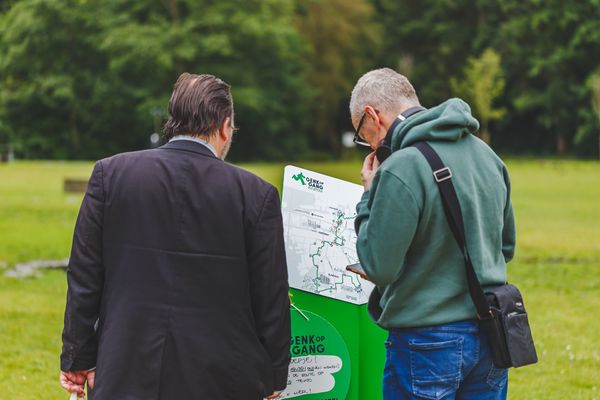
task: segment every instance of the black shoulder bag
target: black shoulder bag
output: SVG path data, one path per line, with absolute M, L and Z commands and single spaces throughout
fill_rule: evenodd
M 491 347 L 493 362 L 496 368 L 518 367 L 532 364 L 537 362 L 537 356 L 529 324 L 522 297 L 518 289 L 509 283 L 483 289 L 480 284 L 470 258 L 466 243 L 465 233 L 460 204 L 452 180 L 452 171 L 444 165 L 440 158 L 433 148 L 426 141 L 413 144 L 426 158 L 432 169 L 434 178 L 439 188 L 444 210 L 450 229 L 464 256 L 469 293 L 476 308 L 481 330 L 487 337 Z

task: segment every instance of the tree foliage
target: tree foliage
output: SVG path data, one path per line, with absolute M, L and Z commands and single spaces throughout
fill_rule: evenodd
M 596 127 L 589 101 L 590 91 L 585 82 L 600 64 L 600 0 L 582 0 L 577 2 L 524 0 L 373 0 L 384 25 L 383 61 L 403 72 L 413 81 L 423 103 L 427 105 L 437 104 L 451 95 L 450 77 L 459 76 L 468 59 L 490 48 L 500 55 L 506 84 L 504 95 L 498 99 L 497 106 L 508 109 L 506 116 L 496 123 L 495 130 L 503 133 L 494 139 L 494 146 L 505 150 L 539 153 L 555 151 L 561 153 L 574 149 L 577 153 L 591 155 L 595 146 L 589 146 L 590 134 Z M 577 135 L 586 139 L 577 144 L 574 139 Z
M 454 92 L 468 101 L 474 109 L 475 116 L 481 121 L 481 136 L 486 143 L 490 143 L 489 121 L 502 118 L 507 111 L 503 108 L 495 108 L 493 104 L 496 99 L 502 95 L 505 85 L 500 57 L 496 52 L 490 49 L 486 49 L 479 58 L 470 57 L 464 69 L 464 77 L 462 81 L 455 78 L 451 78 L 451 86 Z
M 589 82 L 589 86 L 592 92 L 591 95 L 591 101 L 593 109 L 597 117 L 597 121 L 600 122 L 600 73 L 595 73 L 597 74 L 592 75 L 588 81 Z M 599 138 L 599 156 L 600 154 L 600 124 L 597 124 L 597 134 Z M 581 140 L 582 138 L 577 136 L 576 140 Z M 581 131 L 579 135 L 581 136 Z
M 351 89 L 359 76 L 373 67 L 389 66 L 410 77 L 424 106 L 433 106 L 451 97 L 457 88 L 470 102 L 483 127 L 494 131 L 491 145 L 500 150 L 531 153 L 573 153 L 586 156 L 597 155 L 600 124 L 589 100 L 593 94 L 592 76 L 600 70 L 600 0 L 569 2 L 552 0 L 367 0 L 139 0 L 5 0 L 0 2 L 0 145 L 10 141 L 20 157 L 95 158 L 118 152 L 148 147 L 150 134 L 161 129 L 171 88 L 180 72 L 213 73 L 232 84 L 237 123 L 242 128 L 231 151 L 233 159 L 290 159 L 308 156 L 313 150 L 332 155 L 340 154 L 340 133 L 351 127 L 347 107 Z M 500 118 L 497 110 L 507 110 Z
M 372 5 L 365 0 L 298 0 L 296 21 L 298 28 L 309 47 L 308 59 L 310 67 L 307 84 L 314 90 L 314 102 L 311 108 L 312 122 L 311 136 L 313 144 L 331 151 L 335 154 L 339 153 L 341 142 L 340 134 L 344 127 L 348 127 L 349 123 L 348 102 L 350 93 L 357 79 L 365 72 L 375 66 L 375 58 L 379 55 L 378 50 L 380 32 L 374 20 L 374 10 Z
M 39 157 L 92 158 L 121 151 L 146 147 L 149 135 L 157 128 L 154 115 L 164 114 L 173 83 L 182 71 L 216 74 L 231 84 L 236 105 L 236 119 L 243 131 L 235 138 L 241 143 L 233 148 L 233 157 L 283 158 L 301 154 L 306 148 L 306 111 L 310 92 L 304 80 L 307 65 L 304 60 L 305 46 L 294 26 L 294 4 L 286 0 L 252 0 L 241 2 L 222 2 L 182 0 L 130 2 L 116 0 L 96 1 L 35 0 L 16 2 L 1 19 L 2 32 L 0 46 L 5 56 L 0 63 L 2 92 L 0 100 L 1 119 L 8 122 L 11 134 L 25 155 Z
M 600 63 L 600 2 L 596 0 L 586 0 L 575 2 L 566 2 L 551 0 L 543 2 L 510 0 L 499 2 L 499 13 L 504 20 L 493 43 L 506 62 L 507 80 L 510 84 L 507 88 L 507 93 L 516 115 L 515 122 L 527 118 L 535 122 L 533 129 L 539 133 L 532 139 L 545 144 L 546 149 L 563 154 L 568 150 L 579 131 L 589 130 L 592 112 L 589 101 L 589 91 L 585 82 Z M 579 149 L 585 151 L 586 145 Z M 520 128 L 517 133 L 523 134 Z

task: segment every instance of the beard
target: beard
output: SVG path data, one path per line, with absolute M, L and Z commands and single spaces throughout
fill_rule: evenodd
M 226 142 L 219 158 L 224 161 L 227 156 L 231 146 L 233 138 L 233 134 L 227 142 Z

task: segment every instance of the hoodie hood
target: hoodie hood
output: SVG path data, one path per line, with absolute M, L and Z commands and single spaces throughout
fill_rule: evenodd
M 467 134 L 474 133 L 479 129 L 479 123 L 471 114 L 471 110 L 468 104 L 462 100 L 457 98 L 452 98 L 437 106 L 418 113 L 410 117 L 398 125 L 392 134 L 391 149 L 394 151 L 407 147 L 421 141 L 457 141 Z

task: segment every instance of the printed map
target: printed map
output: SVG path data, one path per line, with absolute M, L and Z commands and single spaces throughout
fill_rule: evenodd
M 290 287 L 355 304 L 366 304 L 373 285 L 352 272 L 346 271 L 346 266 L 358 262 L 356 251 L 356 237 L 354 230 L 355 207 L 363 192 L 361 186 L 297 167 L 287 166 L 284 171 L 282 209 Z

